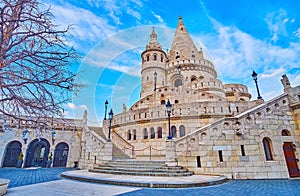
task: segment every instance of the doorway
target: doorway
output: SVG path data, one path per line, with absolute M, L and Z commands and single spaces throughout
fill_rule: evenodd
M 50 144 L 46 139 L 42 138 L 38 139 L 36 139 L 31 142 L 30 143 L 26 152 L 26 156 L 25 163 L 24 167 L 46 167 L 47 162 L 49 153 L 50 145 Z
M 4 158 L 3 167 L 15 167 L 17 166 L 18 158 L 21 152 L 22 144 L 18 141 L 13 141 L 9 143 L 8 142 L 6 149 L 6 150 Z
M 284 142 L 283 148 L 285 157 L 288 170 L 290 177 L 300 177 L 299 169 L 298 167 L 297 160 L 295 156 L 294 150 L 292 142 Z
M 66 167 L 67 163 L 68 154 L 69 150 L 69 147 L 67 143 L 63 142 L 62 142 L 58 144 L 57 144 L 55 148 L 54 154 L 53 167 Z

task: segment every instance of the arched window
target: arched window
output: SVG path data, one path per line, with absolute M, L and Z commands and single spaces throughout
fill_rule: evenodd
M 133 129 L 133 140 L 136 140 L 136 129 Z
M 172 137 L 177 137 L 177 131 L 175 126 L 172 126 L 171 129 Z
M 197 80 L 197 77 L 196 76 L 192 76 L 191 78 L 191 82 L 192 82 Z
M 157 61 L 157 56 L 158 55 L 154 54 L 154 59 L 153 57 L 154 61 Z
M 176 99 L 174 103 L 177 104 L 180 102 L 177 100 Z
M 163 128 L 159 127 L 157 129 L 157 138 L 162 138 L 162 129 Z
M 265 156 L 267 161 L 269 160 L 273 160 L 272 149 L 271 150 L 272 144 L 270 139 L 265 137 L 264 139 L 263 137 L 263 145 L 265 153 Z
M 148 133 L 147 128 L 144 128 L 143 131 L 144 135 L 144 139 L 148 139 Z
M 166 105 L 165 100 L 161 100 L 161 105 L 165 105 L 165 103 Z
M 182 80 L 179 78 L 175 80 L 174 85 L 176 87 L 182 86 Z
M 147 56 L 146 59 L 147 57 L 147 62 L 150 61 L 150 56 L 148 54 Z
M 283 130 L 282 131 L 281 135 L 284 136 L 290 136 L 291 135 L 289 131 L 285 129 Z
M 185 127 L 186 126 L 182 125 L 179 127 L 180 137 L 186 136 L 185 135 Z
M 155 138 L 155 131 L 153 127 L 150 128 L 150 134 L 151 132 L 150 138 L 153 139 Z
M 163 62 L 163 55 L 161 55 L 161 62 Z
M 129 129 L 127 132 L 127 140 L 131 140 L 131 131 Z

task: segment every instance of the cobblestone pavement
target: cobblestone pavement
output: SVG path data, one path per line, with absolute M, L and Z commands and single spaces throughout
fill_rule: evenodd
M 111 195 L 128 196 L 156 195 L 173 196 L 183 196 L 203 195 L 207 196 L 224 195 L 228 196 L 235 195 L 270 195 L 275 196 L 296 195 L 300 195 L 300 179 L 284 180 L 235 180 L 218 185 L 194 188 L 185 188 L 163 189 L 129 187 L 106 185 L 68 180 L 64 179 L 60 180 L 59 174 L 63 172 L 71 170 L 67 168 L 44 168 L 30 169 L 0 168 L 0 178 L 6 178 L 11 180 L 9 187 L 10 189 L 7 195 L 31 195 L 29 196 L 41 195 L 41 190 L 45 196 L 49 196 L 54 194 L 57 195 L 102 195 L 107 196 Z M 46 183 L 40 183 L 42 182 L 48 182 Z
M 211 186 L 195 188 L 171 189 L 142 189 L 118 195 L 121 196 L 131 196 L 152 195 L 175 196 L 195 196 L 193 195 L 218 196 L 223 195 L 230 196 L 234 196 L 238 195 L 241 196 L 245 196 L 254 195 L 252 196 L 261 195 L 266 196 L 268 195 L 273 196 L 300 195 L 300 180 L 299 179 L 295 180 L 234 180 L 223 184 Z
M 9 188 L 39 183 L 52 181 L 62 179 L 59 175 L 63 172 L 68 171 L 73 169 L 71 168 L 30 168 L 26 169 L 10 168 L 0 168 L 0 178 L 10 179 Z

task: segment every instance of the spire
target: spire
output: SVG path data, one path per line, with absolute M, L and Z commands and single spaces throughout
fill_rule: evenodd
M 157 40 L 157 35 L 153 26 L 152 31 L 152 32 L 150 36 L 150 41 L 148 45 L 147 44 L 146 49 L 155 48 L 161 49 L 161 47 Z
M 152 31 L 152 32 L 150 36 L 150 43 L 157 43 L 157 35 L 153 26 Z
M 170 51 L 170 60 L 173 61 L 177 61 L 175 60 L 179 58 L 182 59 L 199 59 L 202 57 L 201 56 L 195 45 L 190 36 L 184 24 L 181 16 L 179 16 L 178 24 L 172 44 Z

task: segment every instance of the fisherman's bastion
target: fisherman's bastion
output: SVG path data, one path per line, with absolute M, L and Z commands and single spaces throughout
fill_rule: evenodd
M 18 121 L 2 116 L 1 120 L 0 141 L 0 167 L 77 167 L 81 169 L 88 169 L 92 172 L 97 170 L 99 165 L 104 165 L 114 160 L 125 162 L 139 161 L 162 162 L 169 167 L 183 167 L 192 175 L 202 174 L 213 175 L 223 175 L 230 179 L 273 179 L 299 177 L 300 141 L 300 85 L 293 87 L 286 75 L 282 75 L 282 94 L 268 101 L 264 101 L 258 92 L 258 97 L 250 94 L 246 85 L 240 84 L 224 84 L 218 77 L 214 65 L 205 55 L 202 48 L 196 47 L 187 30 L 180 16 L 170 51 L 164 51 L 158 41 L 158 36 L 154 28 L 150 33 L 150 39 L 141 55 L 142 68 L 141 73 L 141 81 L 142 87 L 139 100 L 128 108 L 124 105 L 122 113 L 116 114 L 106 110 L 102 127 L 90 127 L 87 122 L 88 112 L 85 112 L 82 119 L 72 119 L 45 117 L 46 127 L 29 121 Z M 257 81 L 257 76 L 254 71 L 252 77 Z

